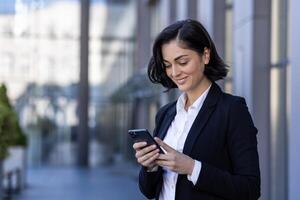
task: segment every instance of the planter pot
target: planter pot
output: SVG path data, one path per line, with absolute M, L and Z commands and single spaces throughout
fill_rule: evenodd
M 20 171 L 20 189 L 22 189 L 25 187 L 26 181 L 26 158 L 27 160 L 26 153 L 26 147 L 14 146 L 13 147 L 9 147 L 8 150 L 9 156 L 4 160 L 3 165 L 3 172 L 16 171 L 14 170 L 19 169 Z

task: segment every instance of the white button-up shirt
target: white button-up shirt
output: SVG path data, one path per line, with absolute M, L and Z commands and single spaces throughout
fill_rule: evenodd
M 180 96 L 177 102 L 176 107 L 176 115 L 170 126 L 164 139 L 164 142 L 176 150 L 182 153 L 185 141 L 193 123 L 201 108 L 211 86 L 188 108 L 187 112 L 185 109 L 186 98 L 186 94 L 184 93 Z M 167 169 L 168 168 L 163 168 L 164 172 L 163 173 L 163 183 L 159 198 L 161 200 L 175 200 L 175 193 L 176 185 L 178 174 Z M 191 176 L 188 175 L 188 180 L 192 181 L 195 186 L 201 169 L 201 162 L 196 160 Z

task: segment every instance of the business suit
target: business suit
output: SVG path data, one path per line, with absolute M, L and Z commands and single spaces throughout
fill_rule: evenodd
M 218 85 L 213 83 L 201 109 L 198 114 L 189 132 L 184 145 L 183 153 L 196 160 L 201 161 L 202 167 L 196 185 L 189 181 L 186 174 L 178 176 L 175 196 L 176 200 L 185 200 L 202 199 L 206 200 L 225 199 L 236 199 L 240 200 L 253 199 L 257 199 L 260 195 L 260 175 L 258 159 L 256 134 L 258 132 L 253 123 L 244 99 L 240 97 L 233 96 L 222 92 Z M 139 183 L 140 189 L 146 197 L 158 199 L 161 190 L 163 178 L 162 175 L 163 171 L 161 167 L 155 172 L 148 172 L 142 167 L 139 178 Z M 154 131 L 154 135 L 163 139 L 176 114 L 176 101 L 161 108 L 156 115 L 156 127 Z

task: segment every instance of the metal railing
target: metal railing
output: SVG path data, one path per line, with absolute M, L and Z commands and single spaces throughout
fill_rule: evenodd
M 21 192 L 22 188 L 22 180 L 21 169 L 17 168 L 16 169 L 6 172 L 3 175 L 3 200 L 9 200 L 13 199 L 13 197 Z

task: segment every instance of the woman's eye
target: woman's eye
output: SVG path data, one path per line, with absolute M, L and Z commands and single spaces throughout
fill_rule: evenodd
M 187 64 L 189 62 L 179 62 L 179 65 L 183 66 Z
M 168 64 L 164 64 L 165 68 L 168 68 L 172 66 Z

